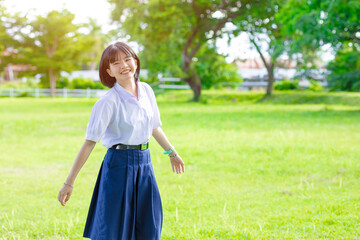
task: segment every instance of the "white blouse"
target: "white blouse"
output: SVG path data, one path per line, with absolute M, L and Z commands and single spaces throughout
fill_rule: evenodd
M 153 90 L 148 83 L 137 81 L 138 89 L 138 99 L 132 94 L 116 82 L 112 88 L 107 91 L 105 95 L 100 98 L 94 105 L 92 109 L 89 122 L 87 126 L 86 135 L 86 139 L 97 142 L 101 140 L 103 145 L 107 148 L 119 143 L 131 145 L 136 145 L 148 142 L 152 135 L 152 130 L 163 125 L 160 119 L 160 115 Z

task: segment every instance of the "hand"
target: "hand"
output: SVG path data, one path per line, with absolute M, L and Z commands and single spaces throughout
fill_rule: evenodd
M 172 156 L 175 154 L 173 153 L 169 154 L 170 160 L 172 167 L 173 172 L 175 172 L 175 169 L 177 174 L 179 174 L 180 173 L 181 175 L 181 169 L 183 173 L 185 172 L 185 168 L 184 163 L 180 156 L 176 153 L 175 152 L 176 156 L 175 157 L 170 157 L 170 155 Z
M 72 193 L 73 188 L 69 186 L 64 184 L 60 190 L 58 196 L 58 201 L 63 205 L 61 206 L 65 206 L 66 202 L 69 200 Z

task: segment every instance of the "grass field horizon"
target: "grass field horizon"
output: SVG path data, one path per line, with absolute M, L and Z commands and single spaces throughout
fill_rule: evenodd
M 326 95 L 322 93 L 278 93 L 268 100 L 257 93 L 223 94 L 219 97 L 211 91 L 203 91 L 204 96 L 200 103 L 188 102 L 192 94 L 189 90 L 158 94 L 158 102 L 164 131 L 183 159 L 186 165 L 186 173 L 181 175 L 173 174 L 168 158 L 162 154 L 161 148 L 152 137 L 150 143 L 152 161 L 162 200 L 164 215 L 162 239 L 360 239 L 360 195 L 359 188 L 360 166 L 359 130 L 360 124 L 360 93 L 333 93 Z M 101 143 L 97 145 L 76 179 L 74 191 L 66 207 L 62 207 L 57 200 L 57 195 L 84 140 L 86 127 L 92 106 L 97 99 L 0 98 L 1 141 L 0 158 L 1 191 L 0 196 L 0 239 L 82 239 L 82 234 L 95 181 L 106 150 Z

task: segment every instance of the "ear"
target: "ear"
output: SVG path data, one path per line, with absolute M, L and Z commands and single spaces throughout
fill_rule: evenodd
M 107 73 L 112 77 L 115 77 L 111 70 L 110 69 L 106 69 Z

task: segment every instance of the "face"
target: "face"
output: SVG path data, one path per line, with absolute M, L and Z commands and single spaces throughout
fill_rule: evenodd
M 132 80 L 134 79 L 134 75 L 136 71 L 137 67 L 137 63 L 135 59 L 130 56 L 127 56 L 124 52 L 120 51 L 119 52 L 118 56 L 115 62 L 109 64 L 109 69 L 107 69 L 107 73 L 112 77 L 116 77 L 115 78 L 118 82 L 129 81 L 127 80 Z

